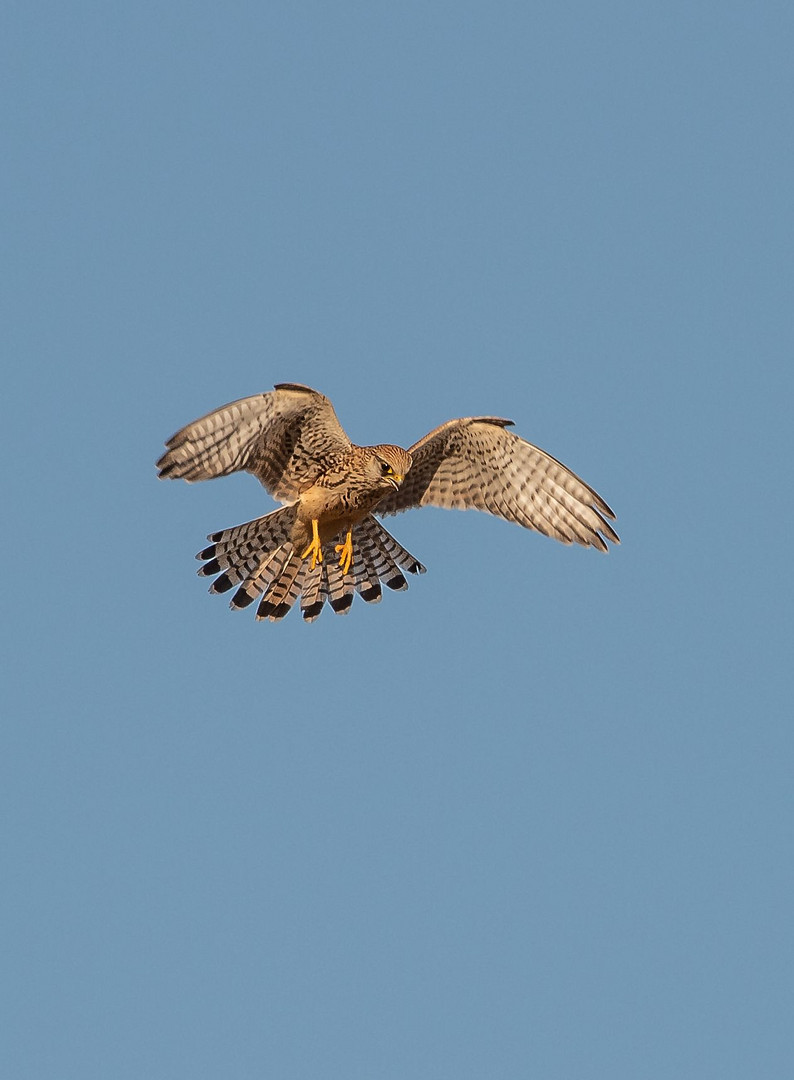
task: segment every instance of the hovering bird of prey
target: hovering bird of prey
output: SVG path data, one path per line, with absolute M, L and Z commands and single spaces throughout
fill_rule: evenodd
M 513 422 L 489 416 L 448 420 L 406 450 L 394 445 L 356 446 L 345 433 L 328 398 L 300 384 L 281 383 L 271 391 L 232 402 L 182 428 L 169 441 L 157 465 L 160 477 L 199 481 L 247 470 L 284 506 L 254 520 L 209 535 L 210 544 L 196 556 L 205 563 L 197 573 L 214 579 L 209 592 L 222 593 L 235 589 L 230 607 L 241 610 L 258 599 L 257 619 L 281 620 L 299 598 L 304 620 L 316 620 L 326 600 L 337 614 L 349 611 L 356 591 L 367 603 L 381 600 L 381 582 L 394 591 L 408 588 L 403 572 L 424 573 L 426 569 L 375 518 L 424 505 L 485 511 L 557 539 L 607 551 L 607 541 L 620 542 L 609 522 L 616 516 L 599 495 L 559 461 L 505 429 Z

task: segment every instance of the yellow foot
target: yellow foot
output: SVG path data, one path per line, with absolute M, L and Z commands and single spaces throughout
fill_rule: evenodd
M 312 560 L 311 565 L 312 571 L 316 564 L 323 562 L 322 548 L 318 531 L 318 521 L 313 519 L 312 522 L 312 528 L 313 538 L 311 543 L 302 554 L 300 558 L 304 559 L 311 555 Z
M 340 544 L 335 546 L 336 553 L 340 554 L 339 567 L 343 569 L 343 574 L 347 574 L 351 566 L 353 554 L 352 537 L 352 531 L 348 530 L 344 544 Z

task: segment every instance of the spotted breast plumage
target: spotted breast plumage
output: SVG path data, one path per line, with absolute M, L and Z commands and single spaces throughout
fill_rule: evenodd
M 610 523 L 616 515 L 598 494 L 556 459 L 507 430 L 512 421 L 491 417 L 471 417 L 447 421 L 406 450 L 394 445 L 356 446 L 340 425 L 330 400 L 318 392 L 298 384 L 284 383 L 267 392 L 228 404 L 184 427 L 170 439 L 157 465 L 160 477 L 198 481 L 247 470 L 284 506 L 254 520 L 209 535 L 210 545 L 199 553 L 201 576 L 215 578 L 209 591 L 220 594 L 232 590 L 231 608 L 243 609 L 258 599 L 257 618 L 275 621 L 286 615 L 299 598 L 304 620 L 316 620 L 327 600 L 337 614 L 349 611 L 356 591 L 367 603 L 381 600 L 381 582 L 394 591 L 408 588 L 404 573 L 425 573 L 425 568 L 388 532 L 374 514 L 387 515 L 423 505 L 482 510 L 563 541 L 607 551 L 607 542 L 620 543 Z

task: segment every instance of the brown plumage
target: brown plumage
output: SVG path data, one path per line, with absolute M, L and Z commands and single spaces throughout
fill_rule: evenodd
M 220 593 L 235 589 L 230 606 L 239 610 L 260 597 L 257 618 L 281 619 L 300 597 L 303 617 L 310 622 L 318 616 L 326 600 L 339 614 L 349 610 L 355 591 L 370 603 L 381 599 L 381 581 L 394 590 L 408 587 L 402 571 L 422 574 L 426 569 L 386 531 L 372 514 L 392 514 L 419 505 L 480 509 L 569 543 L 607 550 L 607 541 L 620 542 L 608 520 L 615 515 L 599 495 L 557 460 L 506 430 L 511 421 L 478 416 L 448 421 L 406 450 L 394 445 L 355 446 L 345 434 L 327 397 L 299 384 L 278 384 L 273 391 L 233 402 L 188 425 L 172 437 L 157 465 L 160 477 L 200 481 L 242 470 L 253 473 L 274 497 L 287 505 L 253 521 L 210 535 L 211 544 L 196 556 L 205 562 L 198 574 L 216 577 L 210 591 Z

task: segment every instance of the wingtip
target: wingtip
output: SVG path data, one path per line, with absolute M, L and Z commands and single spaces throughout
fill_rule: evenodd
M 515 426 L 515 422 L 510 419 L 505 418 L 484 416 L 485 417 L 476 417 L 472 418 L 475 423 L 484 423 L 503 428 Z
M 318 393 L 316 390 L 303 384 L 285 382 L 285 383 L 274 384 L 274 390 L 282 390 L 307 393 L 312 395 Z

